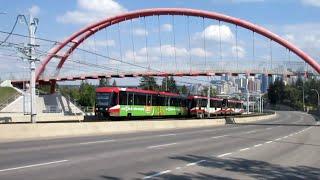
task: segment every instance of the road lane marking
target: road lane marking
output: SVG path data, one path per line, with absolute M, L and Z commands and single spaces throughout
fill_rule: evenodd
M 263 145 L 261 144 L 256 144 L 258 145 L 254 145 L 254 147 L 258 147 Z
M 151 146 L 149 146 L 146 148 L 151 149 L 156 148 L 169 146 L 179 144 L 177 143 L 170 143 L 166 144 L 163 144 Z
M 230 135 L 222 135 L 220 136 L 213 136 L 210 138 L 215 139 L 216 139 L 228 136 Z
M 251 130 L 253 131 L 249 131 L 242 134 L 248 134 L 256 132 L 256 130 Z
M 266 141 L 268 142 L 264 142 L 267 144 L 274 142 L 272 141 Z
M 93 144 L 102 143 L 113 142 L 116 140 L 109 139 L 108 140 L 104 140 L 94 141 L 84 142 L 78 144 L 85 145 Z
M 162 134 L 157 136 L 161 137 L 174 136 L 176 136 L 176 134 Z
M 171 172 L 171 170 L 166 170 L 161 172 L 148 176 L 147 176 L 142 179 L 150 179 L 155 177 L 158 176 Z
M 216 157 L 222 157 L 227 156 L 233 154 L 231 153 L 226 153 L 224 154 L 219 155 Z
M 174 169 L 179 170 L 181 169 L 181 167 L 177 167 Z
M 67 160 L 58 160 L 60 161 L 55 161 L 43 163 L 29 165 L 17 167 L 12 168 L 2 169 L 0 171 L 1 172 L 16 170 L 28 168 L 34 167 L 43 166 L 47 165 L 61 163 L 69 161 Z
M 202 162 L 205 162 L 207 160 L 199 160 L 199 161 L 191 163 L 189 163 L 185 166 L 191 166 L 196 165 Z
M 244 148 L 242 149 L 238 150 L 240 151 L 245 151 L 251 149 L 249 148 Z
M 279 138 L 275 139 L 275 141 L 278 141 L 282 139 L 283 138 Z
M 271 127 L 267 128 L 265 129 L 268 130 L 272 129 L 272 127 Z

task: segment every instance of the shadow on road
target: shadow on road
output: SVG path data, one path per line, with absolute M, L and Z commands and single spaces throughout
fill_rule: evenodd
M 214 157 L 203 156 L 189 155 L 184 156 L 177 156 L 169 157 L 170 159 L 183 161 L 183 163 L 189 163 L 196 162 L 202 160 L 206 160 L 197 166 L 208 168 L 206 172 L 200 172 L 190 173 L 187 168 L 183 171 L 176 171 L 157 177 L 152 178 L 155 179 L 196 179 L 200 180 L 209 179 L 234 179 L 223 176 L 219 176 L 219 174 L 210 174 L 204 173 L 207 172 L 215 172 L 212 170 L 219 170 L 219 172 L 224 171 L 223 174 L 230 173 L 234 175 L 234 173 L 239 173 L 239 175 L 244 175 L 252 178 L 259 179 L 318 179 L 320 176 L 320 169 L 318 168 L 306 166 L 283 166 L 262 161 L 239 158 L 222 159 Z M 152 175 L 158 172 L 148 172 L 146 173 L 139 173 L 145 176 Z M 180 172 L 180 175 L 173 174 L 176 172 Z

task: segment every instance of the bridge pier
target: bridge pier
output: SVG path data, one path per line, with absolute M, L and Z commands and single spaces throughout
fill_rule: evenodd
M 52 94 L 56 92 L 56 80 L 50 80 L 50 93 Z

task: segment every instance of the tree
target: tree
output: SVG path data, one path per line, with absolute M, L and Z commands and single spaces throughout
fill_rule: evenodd
M 150 76 L 142 76 L 142 79 L 141 77 L 139 87 L 146 90 L 158 90 L 159 88 L 156 82 L 156 79 L 154 77 Z
M 78 103 L 82 106 L 93 106 L 95 103 L 95 87 L 87 82 L 86 81 L 82 81 L 79 90 L 79 98 Z
M 270 101 L 271 105 L 272 104 L 282 103 L 284 99 L 285 94 L 284 89 L 285 89 L 285 85 L 282 79 L 280 78 L 278 78 L 274 81 L 275 82 L 270 84 L 268 92 L 268 97 Z
M 112 85 L 114 87 L 118 86 L 117 85 L 116 80 L 114 78 Z
M 202 96 L 207 96 L 208 94 L 209 87 L 208 86 L 204 86 L 200 93 Z M 211 87 L 210 90 L 210 97 L 213 97 L 217 95 L 217 93 L 216 89 L 215 89 Z
M 174 93 L 178 93 L 179 91 L 177 87 L 176 82 L 173 77 L 173 76 L 169 77 L 166 77 L 162 79 L 162 88 L 160 88 L 164 91 L 166 91 Z
M 185 85 L 184 85 L 180 87 L 179 92 L 180 94 L 187 95 L 189 94 L 189 91 Z
M 105 87 L 110 86 L 109 78 L 100 78 L 99 83 L 99 87 Z

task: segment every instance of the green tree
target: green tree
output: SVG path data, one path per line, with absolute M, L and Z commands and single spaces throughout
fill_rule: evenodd
M 271 105 L 272 104 L 282 103 L 284 99 L 284 94 L 285 96 L 284 89 L 285 85 L 282 79 L 280 78 L 278 78 L 274 81 L 275 82 L 270 84 L 268 92 L 268 97 L 270 101 Z
M 142 76 L 142 79 L 141 77 L 139 87 L 146 90 L 158 90 L 159 88 L 156 82 L 156 79 L 154 77 L 150 76 Z
M 162 79 L 162 91 L 166 91 L 174 93 L 178 93 L 179 91 L 177 87 L 176 82 L 173 76 L 169 76 L 171 77 L 166 77 Z
M 105 87 L 110 86 L 109 78 L 100 78 L 99 83 L 99 87 Z
M 185 85 L 181 86 L 179 89 L 179 93 L 184 95 L 188 95 L 189 93 L 189 91 Z
M 204 86 L 200 93 L 202 96 L 207 96 L 208 95 L 208 91 L 209 87 L 208 86 Z M 215 89 L 211 87 L 210 90 L 210 97 L 213 97 L 217 95 L 217 93 L 216 89 Z
M 79 98 L 78 103 L 82 106 L 94 106 L 95 102 L 95 87 L 87 82 L 86 81 L 82 81 L 79 90 Z

